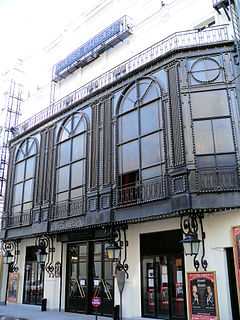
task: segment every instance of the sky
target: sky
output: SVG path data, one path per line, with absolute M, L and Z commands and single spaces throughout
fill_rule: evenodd
M 43 0 L 0 0 L 0 69 L 0 73 L 2 72 L 17 59 L 21 59 L 35 51 L 42 48 L 48 44 L 64 31 L 68 24 L 87 10 L 96 4 L 99 0 Z

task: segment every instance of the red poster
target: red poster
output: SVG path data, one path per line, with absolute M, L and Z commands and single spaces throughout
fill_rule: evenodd
M 188 299 L 190 320 L 219 320 L 218 305 L 217 296 L 216 279 L 216 275 L 214 271 L 207 272 L 203 271 L 204 272 L 197 272 L 187 273 L 188 285 Z
M 235 266 L 236 279 L 238 291 L 238 296 L 239 306 L 240 308 L 240 226 L 234 226 L 233 228 L 232 226 L 233 234 L 233 243 Z
M 19 273 L 9 273 L 8 291 L 8 302 L 12 302 L 16 303 L 17 302 L 18 284 L 19 277 Z

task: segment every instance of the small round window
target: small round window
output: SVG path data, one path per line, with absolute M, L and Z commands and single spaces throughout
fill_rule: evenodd
M 216 60 L 209 58 L 203 58 L 194 62 L 191 68 L 191 72 L 192 76 L 196 81 L 200 82 L 204 82 L 206 83 L 211 82 L 217 79 L 220 73 L 220 68 L 218 63 Z

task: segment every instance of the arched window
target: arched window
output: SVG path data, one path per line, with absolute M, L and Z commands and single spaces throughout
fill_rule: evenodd
M 118 119 L 118 153 L 119 191 L 118 200 L 121 204 L 130 203 L 134 200 L 147 200 L 163 197 L 164 193 L 163 177 L 165 170 L 164 138 L 161 93 L 159 85 L 153 80 L 149 78 L 145 78 L 136 82 L 129 88 L 122 98 L 119 106 Z
M 86 120 L 83 114 L 78 113 L 73 115 L 62 125 L 58 136 L 57 151 L 56 183 L 56 202 L 71 201 L 74 199 L 81 199 L 85 193 L 86 157 L 86 153 L 87 125 Z M 71 212 L 71 208 L 65 208 L 67 210 Z
M 36 160 L 37 146 L 35 140 L 31 138 L 29 138 L 22 144 L 17 153 L 15 161 L 14 181 L 13 186 L 12 211 L 13 214 L 20 212 L 26 211 L 32 209 L 33 199 L 33 193 L 35 177 Z

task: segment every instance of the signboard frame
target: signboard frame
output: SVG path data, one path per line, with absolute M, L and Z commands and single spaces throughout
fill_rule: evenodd
M 232 226 L 232 234 L 233 246 L 234 258 L 235 272 L 237 287 L 238 301 L 239 307 L 240 309 L 240 225 L 235 225 L 237 226 Z
M 187 272 L 187 285 L 188 307 L 189 320 L 219 320 L 218 297 L 217 292 L 216 275 L 216 271 L 202 271 L 200 272 Z

